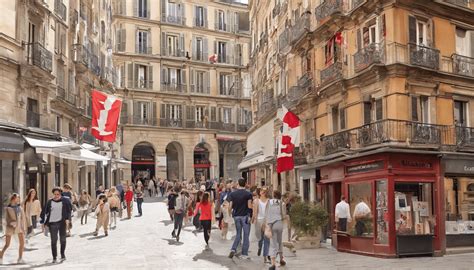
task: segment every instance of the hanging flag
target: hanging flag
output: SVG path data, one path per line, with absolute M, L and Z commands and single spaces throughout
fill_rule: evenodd
M 281 114 L 282 126 L 280 130 L 280 134 L 279 138 L 277 160 L 277 173 L 279 173 L 291 170 L 294 168 L 294 164 L 293 153 L 295 146 L 299 144 L 299 140 L 300 124 L 299 118 L 293 113 L 283 106 L 283 113 Z
M 343 43 L 343 37 L 341 32 L 337 32 L 335 36 L 335 42 L 340 45 Z
M 92 123 L 91 134 L 99 140 L 109 142 L 115 142 L 116 137 L 116 133 L 121 110 L 122 101 L 118 98 L 112 95 L 108 95 L 102 92 L 93 89 L 91 96 L 92 108 Z

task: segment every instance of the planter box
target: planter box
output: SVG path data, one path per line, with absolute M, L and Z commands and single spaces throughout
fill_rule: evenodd
M 397 235 L 397 256 L 416 255 L 433 255 L 434 253 L 433 241 L 434 235 Z

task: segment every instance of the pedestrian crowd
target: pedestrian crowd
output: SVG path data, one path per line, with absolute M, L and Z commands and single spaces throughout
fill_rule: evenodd
M 286 264 L 283 254 L 283 224 L 288 218 L 288 212 L 292 198 L 286 194 L 284 199 L 278 190 L 273 191 L 268 187 L 250 187 L 245 179 L 224 181 L 210 180 L 169 181 L 165 179 L 146 179 L 135 177 L 132 184 L 125 183 L 106 189 L 100 185 L 95 192 L 95 200 L 85 189 L 76 194 L 69 184 L 53 188 L 51 197 L 42 207 L 35 189 L 31 189 L 22 203 L 18 194 L 12 194 L 9 199 L 6 214 L 5 244 L 0 253 L 0 264 L 2 263 L 3 255 L 10 245 L 12 236 L 17 236 L 19 243 L 18 263 L 24 263 L 23 254 L 25 243 L 34 233 L 40 222 L 43 233 L 50 236 L 53 263 L 58 261 L 57 241 L 60 241 L 60 261 L 66 260 L 66 238 L 71 235 L 73 215 L 80 219 L 80 225 L 87 224 L 89 215 L 93 215 L 96 220 L 95 230 L 92 234 L 97 237 L 101 228 L 105 236 L 108 236 L 109 230 L 117 228 L 117 219 L 122 217 L 128 219 L 132 217 L 134 201 L 136 202 L 138 217 L 143 215 L 142 204 L 145 197 L 161 197 L 166 199 L 168 211 L 173 227 L 171 235 L 179 243 L 183 226 L 194 226 L 196 233 L 203 233 L 206 248 L 209 248 L 212 226 L 219 228 L 222 240 L 229 240 L 228 233 L 230 228 L 234 228 L 236 234 L 229 251 L 229 258 L 250 259 L 249 253 L 251 224 L 254 224 L 255 235 L 258 241 L 257 255 L 263 257 L 263 263 L 269 264 L 269 269 L 276 269 L 278 258 L 280 267 Z M 287 238 L 291 239 L 291 229 L 288 222 L 289 234 Z

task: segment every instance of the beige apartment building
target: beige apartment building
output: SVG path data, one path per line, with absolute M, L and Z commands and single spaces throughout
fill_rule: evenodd
M 246 131 L 251 124 L 250 97 L 250 76 L 248 70 L 250 36 L 248 20 L 248 6 L 237 1 L 177 1 L 165 0 L 157 1 L 145 0 L 123 1 L 114 1 L 113 12 L 113 31 L 114 35 L 113 60 L 117 70 L 118 83 L 117 92 L 124 100 L 121 117 L 122 147 L 123 156 L 132 161 L 131 169 L 125 173 L 125 178 L 133 179 L 137 177 L 169 179 L 214 179 L 219 177 L 236 179 L 240 176 L 237 169 L 245 150 Z
M 471 197 L 474 189 L 473 151 L 474 147 L 474 116 L 472 108 L 474 101 L 474 7 L 472 1 L 439 0 L 427 1 L 383 0 L 341 0 L 309 1 L 272 1 L 269 7 L 265 1 L 251 1 L 250 8 L 252 38 L 250 71 L 253 76 L 252 101 L 255 123 L 249 132 L 248 154 L 260 151 L 249 143 L 253 133 L 273 134 L 276 140 L 281 123 L 274 117 L 282 104 L 299 115 L 302 125 L 301 141 L 295 152 L 296 170 L 277 176 L 274 172 L 274 158 L 268 150 L 256 161 L 247 156 L 257 180 L 270 178 L 274 186 L 299 193 L 305 201 L 320 201 L 331 214 L 331 224 L 327 233 L 340 250 L 380 256 L 397 256 L 412 248 L 411 252 L 443 254 L 447 248 L 472 245 L 474 204 Z M 367 205 L 372 214 L 362 223 L 353 222 L 348 225 L 348 235 L 333 234 L 334 222 L 334 206 L 344 194 L 353 210 L 360 201 Z M 409 243 L 408 238 L 417 240 Z M 429 246 L 432 250 L 422 249 Z
M 90 92 L 92 88 L 112 93 L 115 73 L 112 61 L 111 0 L 22 0 L 20 1 L 1 1 L 0 6 L 3 12 L 0 28 L 0 106 L 0 172 L 2 198 L 12 192 L 18 192 L 23 198 L 29 188 L 36 188 L 43 203 L 49 196 L 51 188 L 69 182 L 75 191 L 86 190 L 93 194 L 99 184 L 111 185 L 121 180 L 120 151 L 110 151 L 111 148 L 120 150 L 119 146 L 99 143 L 90 135 L 91 115 Z

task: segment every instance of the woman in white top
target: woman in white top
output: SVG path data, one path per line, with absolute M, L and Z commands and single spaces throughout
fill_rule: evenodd
M 30 189 L 27 196 L 23 206 L 23 208 L 25 212 L 27 228 L 27 233 L 28 235 L 32 233 L 34 228 L 35 230 L 37 226 L 37 221 L 41 213 L 41 205 L 39 200 L 38 199 L 37 194 L 35 189 Z
M 265 222 L 265 215 L 266 209 L 268 202 L 268 195 L 267 197 L 268 189 L 263 186 L 257 194 L 259 197 L 254 200 L 253 213 L 252 217 L 253 217 L 252 223 L 256 224 L 255 225 L 255 233 L 256 237 L 259 241 L 258 242 L 258 256 L 260 256 L 262 251 L 262 245 L 263 249 L 264 262 L 270 261 L 269 254 L 269 250 L 270 240 L 264 234 L 264 228 L 263 226 Z

